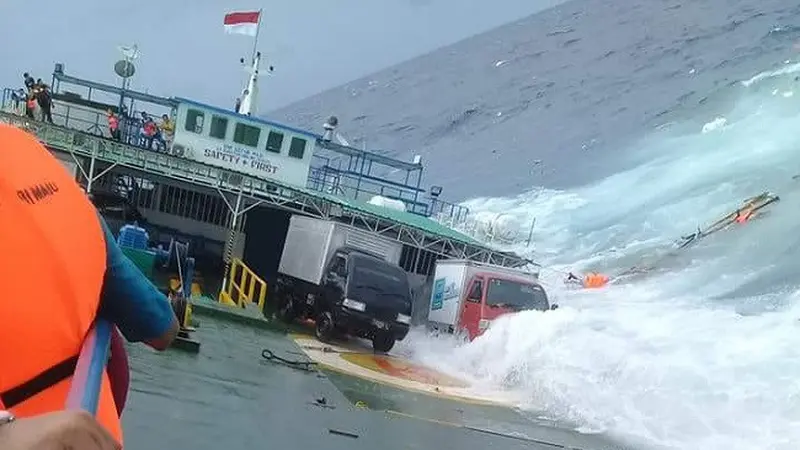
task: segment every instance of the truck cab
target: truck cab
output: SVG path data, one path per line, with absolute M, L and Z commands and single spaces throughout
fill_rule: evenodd
M 327 325 L 341 333 L 371 339 L 376 350 L 385 352 L 390 350 L 396 341 L 404 339 L 408 333 L 411 319 L 412 300 L 410 288 L 406 274 L 400 267 L 387 262 L 381 258 L 353 249 L 342 249 L 335 253 L 324 279 L 322 302 L 318 307 L 321 311 L 330 311 L 332 322 Z M 323 317 L 323 327 L 328 318 Z M 324 339 L 328 336 L 317 336 Z M 322 334 L 328 331 L 323 329 Z
M 493 320 L 505 314 L 528 310 L 534 310 L 545 311 L 551 309 L 546 292 L 539 283 L 490 272 L 477 272 L 469 282 L 466 296 L 461 308 L 459 321 L 461 328 L 471 340 L 482 334 L 489 326 Z
M 384 237 L 371 234 L 347 224 L 297 215 L 292 215 L 278 270 L 266 303 L 274 306 L 276 315 L 287 323 L 299 319 L 314 319 L 316 337 L 322 341 L 331 341 L 338 333 L 372 340 L 374 350 L 387 353 L 398 340 L 402 340 L 407 335 L 411 320 L 412 298 L 408 277 L 398 264 L 403 245 Z
M 315 334 L 320 341 L 329 342 L 338 334 L 370 339 L 375 350 L 387 353 L 398 340 L 404 339 L 408 333 L 411 321 L 412 299 L 407 275 L 400 267 L 377 256 L 358 249 L 344 247 L 336 250 L 325 266 L 320 284 L 316 285 L 285 277 L 280 278 L 275 294 L 278 298 L 279 314 L 284 321 L 292 321 L 298 318 L 314 319 L 315 323 Z

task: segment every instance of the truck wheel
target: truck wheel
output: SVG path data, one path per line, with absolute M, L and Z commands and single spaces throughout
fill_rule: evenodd
M 318 315 L 315 321 L 315 336 L 322 342 L 329 342 L 335 337 L 336 328 L 332 314 L 325 310 Z
M 383 331 L 384 332 L 377 332 L 372 339 L 373 347 L 374 351 L 386 353 L 390 351 L 393 347 L 395 343 L 395 338 L 391 333 Z

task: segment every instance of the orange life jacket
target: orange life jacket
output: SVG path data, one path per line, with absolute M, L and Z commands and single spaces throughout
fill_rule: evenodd
M 751 209 L 746 209 L 748 210 L 741 211 L 736 215 L 735 220 L 738 223 L 743 224 L 747 222 L 753 215 L 753 210 Z
M 157 127 L 155 123 L 151 120 L 149 120 L 145 122 L 143 126 L 144 130 L 144 134 L 149 137 L 150 137 L 154 136 L 157 132 Z
M 593 272 L 586 275 L 584 281 L 584 287 L 589 288 L 597 288 L 602 287 L 606 285 L 608 281 L 608 277 L 604 275 L 594 272 Z
M 0 123 L 0 255 L 0 279 L 3 287 L 0 316 L 6 318 L 0 332 L 0 404 L 20 418 L 64 409 L 76 361 L 83 342 L 95 319 L 106 267 L 106 251 L 103 230 L 95 209 L 61 163 L 33 136 L 19 129 Z M 108 378 L 104 371 L 97 416 L 98 421 L 121 443 L 122 433 Z

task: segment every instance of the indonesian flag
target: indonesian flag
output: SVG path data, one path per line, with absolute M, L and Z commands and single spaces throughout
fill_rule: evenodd
M 256 36 L 260 18 L 260 14 L 259 10 L 254 12 L 235 12 L 224 15 L 224 25 L 226 33 L 235 34 L 242 34 L 252 36 Z

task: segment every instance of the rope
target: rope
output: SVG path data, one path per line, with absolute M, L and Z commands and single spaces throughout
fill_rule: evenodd
M 288 359 L 275 355 L 272 351 L 268 349 L 264 349 L 261 354 L 262 358 L 266 359 L 268 361 L 285 365 L 291 368 L 304 371 L 310 372 L 315 371 L 314 367 L 317 363 L 312 361 L 292 360 Z
M 176 259 L 176 263 L 178 271 L 180 291 L 182 297 L 184 293 L 184 281 L 180 254 L 180 250 L 178 246 L 178 242 L 173 239 L 174 244 L 174 248 Z

